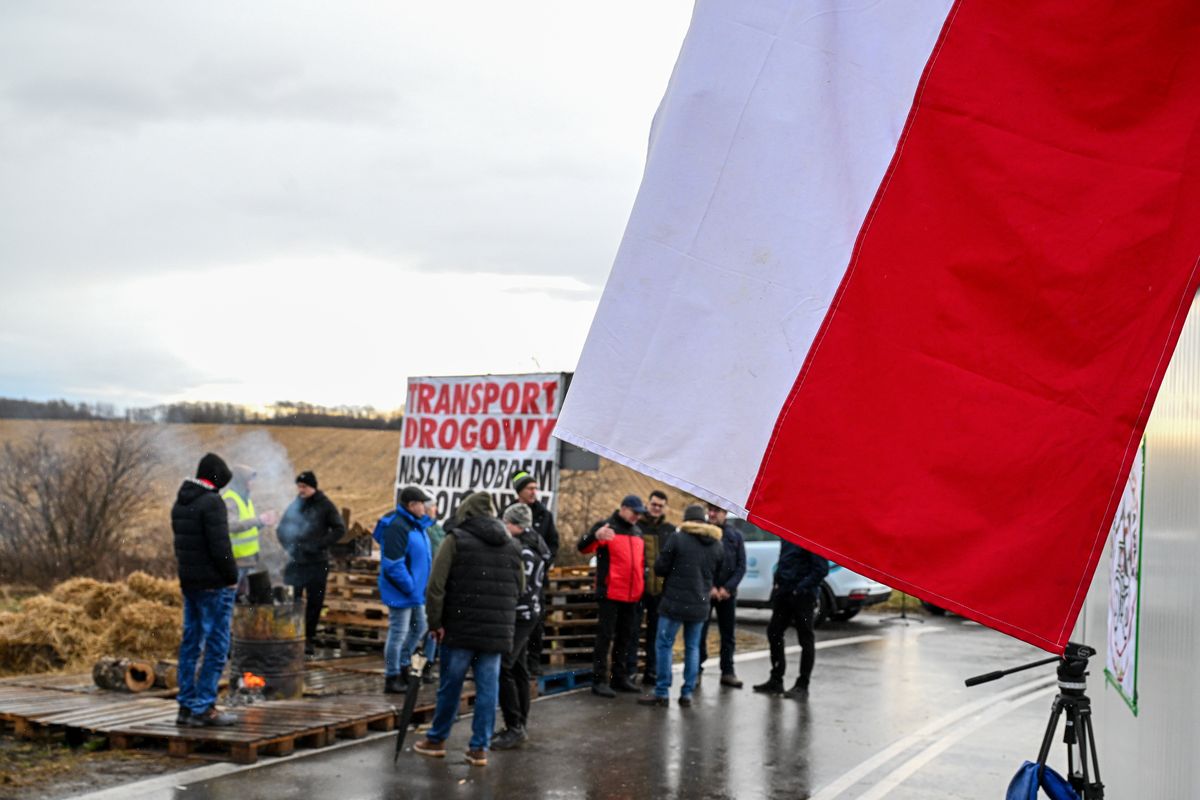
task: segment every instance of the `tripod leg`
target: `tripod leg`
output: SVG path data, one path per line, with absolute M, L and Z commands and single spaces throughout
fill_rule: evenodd
M 1090 707 L 1083 708 L 1081 715 L 1081 735 L 1086 737 L 1087 749 L 1083 749 L 1083 742 L 1081 738 L 1081 759 L 1086 759 L 1089 752 L 1093 768 L 1094 782 L 1087 786 L 1085 796 L 1086 800 L 1104 800 L 1104 787 L 1100 775 L 1099 765 Z M 1087 772 L 1086 766 L 1084 772 L 1086 780 Z
M 1063 708 L 1061 695 L 1056 695 L 1052 705 L 1052 709 L 1038 757 L 1037 762 L 1039 766 L 1045 766 Z

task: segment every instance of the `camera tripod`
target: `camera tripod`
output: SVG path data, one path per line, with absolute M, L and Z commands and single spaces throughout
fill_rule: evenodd
M 969 687 L 984 683 L 1024 670 L 1057 662 L 1058 693 L 1053 700 L 1050 716 L 1038 755 L 1037 763 L 1039 770 L 1045 766 L 1060 719 L 1065 713 L 1066 719 L 1062 741 L 1067 745 L 1068 782 L 1082 800 L 1104 800 L 1104 785 L 1101 781 L 1092 720 L 1090 700 L 1086 694 L 1086 683 L 1088 660 L 1097 650 L 1088 646 L 1072 642 L 1068 644 L 1062 656 L 1048 658 L 1006 670 L 996 671 L 967 679 L 965 683 Z

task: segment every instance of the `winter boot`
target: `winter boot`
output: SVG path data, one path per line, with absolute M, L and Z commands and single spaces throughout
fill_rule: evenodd
M 773 695 L 781 695 L 785 693 L 785 688 L 781 679 L 775 678 L 769 678 L 766 682 L 752 686 L 753 691 Z

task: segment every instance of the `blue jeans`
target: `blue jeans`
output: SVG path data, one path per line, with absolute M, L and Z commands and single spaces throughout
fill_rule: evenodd
M 701 635 L 705 626 L 705 621 L 685 622 L 671 618 L 659 612 L 656 645 L 656 681 L 655 694 L 659 697 L 668 697 L 673 675 L 672 662 L 672 650 L 679 628 L 683 626 L 685 652 L 683 685 L 681 691 L 681 697 L 690 697 L 693 693 L 699 672 Z
M 234 587 L 220 589 L 183 591 L 184 613 L 182 638 L 179 650 L 177 673 L 178 689 L 177 700 L 180 706 L 198 715 L 216 703 L 219 683 L 229 654 L 231 634 L 231 622 L 236 592 Z
M 468 668 L 473 668 L 476 690 L 476 695 L 469 750 L 487 750 L 494 727 L 498 697 L 501 654 L 456 648 L 442 645 L 440 655 L 440 681 L 433 724 L 426 737 L 436 742 L 445 741 L 457 717 L 463 684 Z
M 398 675 L 403 668 L 410 665 L 412 656 L 426 632 L 427 626 L 424 605 L 400 608 L 389 608 L 389 627 L 385 650 L 385 675 L 390 676 Z

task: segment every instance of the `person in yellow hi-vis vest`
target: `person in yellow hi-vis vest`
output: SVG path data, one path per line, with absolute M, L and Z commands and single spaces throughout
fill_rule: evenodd
M 272 511 L 256 513 L 251 494 L 251 486 L 257 474 L 250 466 L 235 465 L 232 470 L 233 478 L 221 494 L 226 506 L 231 544 L 238 571 L 237 593 L 242 596 L 248 592 L 247 574 L 260 569 L 260 528 L 275 524 L 278 515 Z

